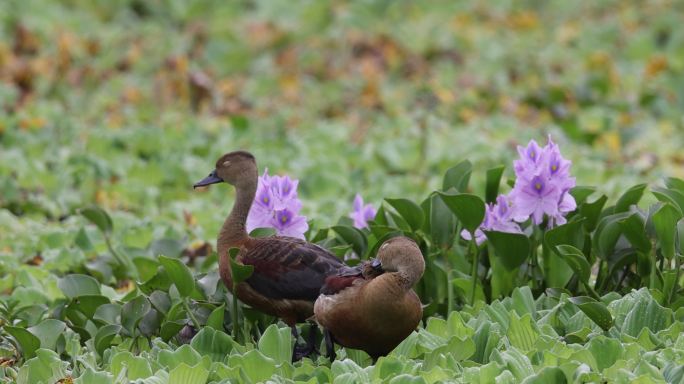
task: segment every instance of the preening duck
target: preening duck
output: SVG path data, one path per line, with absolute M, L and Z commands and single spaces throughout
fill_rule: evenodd
M 344 263 L 324 248 L 297 238 L 276 236 L 261 238 L 251 238 L 246 231 L 246 221 L 256 193 L 258 181 L 258 171 L 256 161 L 253 155 L 245 151 L 234 151 L 221 156 L 216 163 L 215 169 L 205 178 L 193 186 L 197 187 L 224 182 L 236 187 L 236 198 L 232 210 L 221 228 L 217 242 L 220 276 L 227 288 L 232 292 L 233 286 L 229 252 L 231 248 L 239 248 L 236 260 L 246 265 L 254 265 L 254 273 L 245 281 L 238 284 L 234 293 L 242 302 L 264 313 L 279 317 L 292 328 L 296 340 L 297 336 L 296 323 L 305 321 L 313 315 L 313 306 L 327 277 L 333 275 L 346 268 Z M 314 330 L 312 330 L 307 346 L 302 349 L 295 346 L 294 358 L 298 359 L 315 350 Z
M 376 259 L 357 270 L 356 275 L 345 271 L 328 277 L 314 306 L 315 319 L 324 329 L 329 357 L 334 360 L 333 341 L 345 347 L 364 350 L 375 360 L 379 357 L 389 353 L 417 327 L 422 317 L 422 305 L 412 286 L 421 278 L 425 268 L 423 255 L 415 242 L 407 237 L 396 237 L 386 241 L 379 249 Z

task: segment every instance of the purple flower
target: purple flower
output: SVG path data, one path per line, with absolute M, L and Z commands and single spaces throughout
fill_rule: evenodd
M 516 174 L 516 182 L 509 196 L 513 206 L 513 220 L 520 222 L 525 221 L 531 217 L 534 224 L 540 224 L 546 215 L 549 227 L 566 223 L 565 215 L 577 208 L 573 197 L 567 192 L 576 185 L 575 178 L 570 176 L 571 162 L 563 158 L 557 145 L 549 137 L 547 145 L 541 149 L 533 139 L 526 148 L 518 147 L 520 158 L 513 163 Z
M 485 217 L 481 225 L 475 232 L 475 239 L 477 244 L 479 245 L 487 239 L 483 231 L 494 231 L 514 233 L 523 233 L 517 223 L 513 221 L 512 214 L 513 212 L 510 207 L 510 203 L 507 196 L 503 195 L 498 195 L 496 203 L 489 203 L 486 208 Z M 468 231 L 464 230 L 461 233 L 461 237 L 467 240 L 471 240 L 471 235 Z
M 297 194 L 298 180 L 293 180 L 286 176 L 269 176 L 267 168 L 259 178 L 255 198 L 247 218 L 247 232 L 257 228 L 274 228 L 279 235 L 304 238 L 304 234 L 308 229 L 306 217 L 298 214 L 302 206 Z
M 376 211 L 371 204 L 364 204 L 363 198 L 358 194 L 356 194 L 353 204 L 354 211 L 349 215 L 354 221 L 354 227 L 359 228 L 359 229 L 368 227 L 368 221 L 373 220 L 376 214 Z

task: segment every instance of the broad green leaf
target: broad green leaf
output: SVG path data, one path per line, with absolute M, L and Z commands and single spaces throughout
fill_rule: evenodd
M 225 303 L 218 307 L 213 310 L 207 319 L 206 326 L 211 327 L 215 329 L 220 331 L 224 331 L 224 327 L 223 325 L 225 313 Z
M 230 354 L 236 344 L 230 336 L 222 331 L 218 331 L 210 327 L 204 327 L 194 336 L 190 344 L 199 354 L 208 356 L 215 362 L 222 362 L 226 356 Z
M 188 344 L 184 344 L 175 350 L 160 350 L 157 359 L 158 363 L 169 370 L 173 369 L 183 363 L 193 366 L 202 363 L 208 369 L 211 365 L 211 359 L 207 356 L 202 356 Z
M 551 252 L 546 253 L 547 258 L 544 263 L 544 277 L 549 287 L 564 287 L 572 277 L 573 271 L 568 266 L 564 259 L 556 252 L 555 247 L 559 245 L 571 245 L 579 249 L 583 249 L 585 236 L 582 226 L 586 219 L 582 218 L 556 227 L 547 231 L 544 236 L 544 247 L 547 247 Z
M 83 374 L 74 380 L 74 384 L 112 384 L 114 379 L 110 373 L 101 371 L 96 371 L 89 367 L 83 372 Z
M 596 191 L 596 187 L 582 186 L 576 186 L 570 190 L 570 193 L 575 200 L 578 206 L 584 203 L 588 197 Z
M 64 335 L 63 334 L 68 326 L 62 321 L 55 319 L 44 319 L 42 322 L 35 326 L 28 328 L 29 331 L 40 340 L 40 348 L 55 350 L 59 337 Z
M 24 328 L 11 326 L 4 326 L 3 329 L 13 337 L 21 351 L 24 358 L 28 360 L 34 357 L 38 348 L 39 348 L 41 344 L 40 339 L 30 332 Z
M 152 257 L 156 257 L 160 255 L 164 255 L 169 257 L 176 258 L 180 257 L 185 247 L 184 243 L 176 239 L 170 238 L 162 238 L 153 241 L 149 244 L 148 249 L 149 255 Z
M 570 245 L 560 245 L 555 247 L 555 249 L 562 258 L 578 276 L 578 277 L 582 283 L 587 284 L 590 276 L 590 266 L 582 251 Z
M 579 296 L 577 297 L 569 298 L 569 301 L 574 304 L 588 317 L 605 331 L 609 330 L 613 323 L 613 319 L 605 304 L 590 297 L 584 296 Z
M 603 217 L 599 223 L 593 236 L 594 246 L 597 251 L 598 256 L 603 259 L 610 259 L 615 249 L 616 244 L 622 233 L 622 227 L 619 222 L 630 215 L 630 213 L 626 212 L 615 214 Z
M 97 206 L 89 206 L 80 210 L 81 215 L 82 215 L 92 223 L 96 225 L 101 231 L 108 234 L 112 232 L 113 227 L 113 223 L 111 218 L 106 211 L 101 208 Z
M 410 200 L 401 198 L 393 199 L 387 198 L 384 200 L 391 205 L 408 224 L 413 231 L 421 229 L 425 218 L 422 209 L 417 204 Z
M 622 324 L 621 332 L 636 338 L 645 327 L 655 333 L 669 327 L 673 320 L 672 310 L 661 306 L 652 298 L 640 299 L 630 309 Z
M 182 297 L 187 297 L 191 295 L 195 288 L 195 281 L 190 270 L 181 260 L 164 256 L 159 256 L 158 259 L 160 263 L 166 271 L 168 275 Z
M 495 202 L 498 194 L 500 182 L 502 177 L 505 166 L 501 165 L 496 167 L 488 169 L 486 172 L 486 177 L 485 200 L 487 203 L 491 203 Z
M 548 384 L 546 383 L 562 384 L 567 383 L 567 379 L 565 374 L 561 368 L 557 367 L 551 367 L 547 366 L 542 368 L 539 372 L 533 375 L 526 378 L 521 384 Z
M 238 254 L 240 250 L 237 248 L 232 248 L 229 250 L 229 254 L 231 261 L 231 269 L 233 284 L 237 284 L 246 280 L 251 276 L 254 270 L 254 266 L 250 265 L 246 265 L 241 263 L 236 260 Z M 333 249 L 329 250 L 334 253 Z
M 104 304 L 98 307 L 93 315 L 93 319 L 101 321 L 108 324 L 118 324 L 120 321 L 121 309 L 121 305 L 112 303 L 110 304 Z
M 170 371 L 169 372 L 169 377 L 168 384 L 205 384 L 211 371 L 201 364 L 190 366 L 186 363 L 182 363 Z
M 592 338 L 587 345 L 587 349 L 592 353 L 596 361 L 598 370 L 601 371 L 612 366 L 618 359 L 622 358 L 624 347 L 622 343 L 618 340 L 599 335 L 599 336 Z
M 513 270 L 525 262 L 530 255 L 531 247 L 529 238 L 523 234 L 511 233 L 492 231 L 485 231 L 488 241 L 494 249 L 494 253 L 503 266 L 509 270 Z
M 368 244 L 365 234 L 357 228 L 350 226 L 338 225 L 330 228 L 339 235 L 346 243 L 351 245 L 353 250 L 360 257 L 364 257 Z
M 646 233 L 645 223 L 641 215 L 637 211 L 626 218 L 622 219 L 618 221 L 625 236 L 635 248 L 644 253 L 649 253 L 651 249 L 651 243 Z
M 442 249 L 448 249 L 453 244 L 456 230 L 456 218 L 446 205 L 441 197 L 437 194 L 433 194 L 430 199 L 430 214 L 429 218 L 430 224 L 430 233 L 433 243 L 438 247 Z
M 151 305 L 149 301 L 146 297 L 141 295 L 127 302 L 122 306 L 121 315 L 121 325 L 127 330 L 130 335 L 134 335 L 138 324 L 145 315 L 151 309 Z
M 468 160 L 464 160 L 453 167 L 447 170 L 444 177 L 442 189 L 443 191 L 447 191 L 452 188 L 459 192 L 466 192 L 472 171 L 472 164 Z
M 56 383 L 60 380 L 66 378 L 69 373 L 68 369 L 69 363 L 61 360 L 58 354 L 53 351 L 44 349 L 40 349 L 35 352 L 35 357 L 29 360 L 21 366 L 18 373 L 16 383 L 21 384 L 52 383 Z
M 266 330 L 258 341 L 258 349 L 266 356 L 274 360 L 278 364 L 288 363 L 292 361 L 292 336 L 290 328 L 280 328 L 276 325 L 272 323 Z
M 63 277 L 64 278 L 59 279 L 58 286 L 62 291 L 66 297 L 71 298 L 84 295 L 101 295 L 100 284 L 97 280 L 90 276 L 79 274 L 71 274 Z
M 275 236 L 277 232 L 274 228 L 270 228 L 266 227 L 268 228 L 256 228 L 251 231 L 249 235 L 254 238 L 263 238 L 268 237 Z
M 660 201 L 664 203 L 669 203 L 673 205 L 680 213 L 684 212 L 684 193 L 676 190 L 672 190 L 658 187 L 654 187 L 651 191 L 654 196 Z
M 110 304 L 109 298 L 99 295 L 82 295 L 72 299 L 70 306 L 71 306 L 85 315 L 87 318 L 92 319 L 96 312 L 99 307 L 106 304 Z
M 675 247 L 676 229 L 677 223 L 682 217 L 681 213 L 672 205 L 668 203 L 665 203 L 658 208 L 652 215 L 652 219 L 656 234 L 660 245 L 661 251 L 666 258 L 670 260 L 675 256 Z
M 677 223 L 676 227 L 677 235 L 677 251 L 679 255 L 678 257 L 682 257 L 680 256 L 684 254 L 684 219 L 680 219 Z
M 104 326 L 99 329 L 95 335 L 94 340 L 94 345 L 97 352 L 101 357 L 105 350 L 111 346 L 111 343 L 115 336 L 121 331 L 122 327 L 116 324 L 110 324 Z
M 276 362 L 272 359 L 265 356 L 258 350 L 253 349 L 242 355 L 232 355 L 228 357 L 228 366 L 239 366 L 242 373 L 244 373 L 249 382 L 263 382 L 270 378 L 276 371 Z
M 464 229 L 470 232 L 474 232 L 479 227 L 483 220 L 485 215 L 485 203 L 478 197 L 474 195 L 462 193 L 460 194 L 449 194 L 441 192 L 438 192 L 440 196 L 449 209 L 451 210 L 462 225 Z
M 121 374 L 122 370 L 125 370 L 125 376 L 130 382 L 138 379 L 143 379 L 152 376 L 152 370 L 149 362 L 145 358 L 134 355 L 127 351 L 120 351 L 113 355 L 110 365 L 110 370 L 115 377 L 117 377 Z
M 591 203 L 585 202 L 579 206 L 579 212 L 582 217 L 586 218 L 584 225 L 588 232 L 593 232 L 596 227 L 602 211 L 603 207 L 608 200 L 607 196 L 603 195 Z
M 507 331 L 507 336 L 511 344 L 511 345 L 525 353 L 527 353 L 533 350 L 539 337 L 539 332 L 537 331 L 532 319 L 531 314 L 526 314 L 520 318 L 515 312 L 511 311 L 510 314 L 510 320 L 509 327 Z
M 628 211 L 631 205 L 635 205 L 640 201 L 647 186 L 647 184 L 643 183 L 634 186 L 628 189 L 618 200 L 615 206 L 614 213 L 619 213 Z

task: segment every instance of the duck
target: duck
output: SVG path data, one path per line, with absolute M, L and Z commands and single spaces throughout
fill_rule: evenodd
M 422 319 L 422 303 L 412 288 L 422 277 L 425 267 L 424 258 L 417 244 L 410 238 L 399 236 L 385 241 L 380 247 L 375 259 L 365 263 L 354 271 L 346 271 L 327 277 L 320 294 L 314 305 L 314 319 L 324 330 L 326 348 L 331 361 L 335 359 L 334 343 L 350 348 L 364 350 L 375 362 L 381 356 L 385 356 L 414 331 Z
M 222 225 L 217 240 L 217 251 L 220 277 L 227 289 L 242 302 L 259 311 L 279 318 L 291 328 L 294 339 L 298 340 L 297 323 L 304 322 L 313 317 L 313 306 L 327 277 L 350 268 L 329 251 L 317 245 L 298 238 L 283 236 L 276 236 L 253 238 L 246 232 L 246 220 L 255 197 L 258 183 L 258 169 L 255 157 L 247 151 L 239 150 L 224 154 L 217 161 L 214 168 L 207 177 L 194 184 L 194 188 L 203 187 L 224 182 L 235 187 L 236 196 L 232 209 Z M 252 275 L 244 281 L 237 284 L 234 291 L 229 252 L 231 248 L 239 248 L 236 258 L 237 262 L 254 267 Z M 312 328 L 306 345 L 302 347 L 295 342 L 292 360 L 298 360 L 316 350 L 315 340 L 316 332 Z

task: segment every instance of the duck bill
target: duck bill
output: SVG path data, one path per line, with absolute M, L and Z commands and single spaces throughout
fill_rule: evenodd
M 383 273 L 384 271 L 381 264 L 380 259 L 379 261 L 376 257 L 371 263 L 371 267 L 375 272 L 379 273 Z
M 213 170 L 208 176 L 193 185 L 193 188 L 201 187 L 209 185 L 223 182 L 224 180 L 217 176 L 216 171 L 217 170 Z

